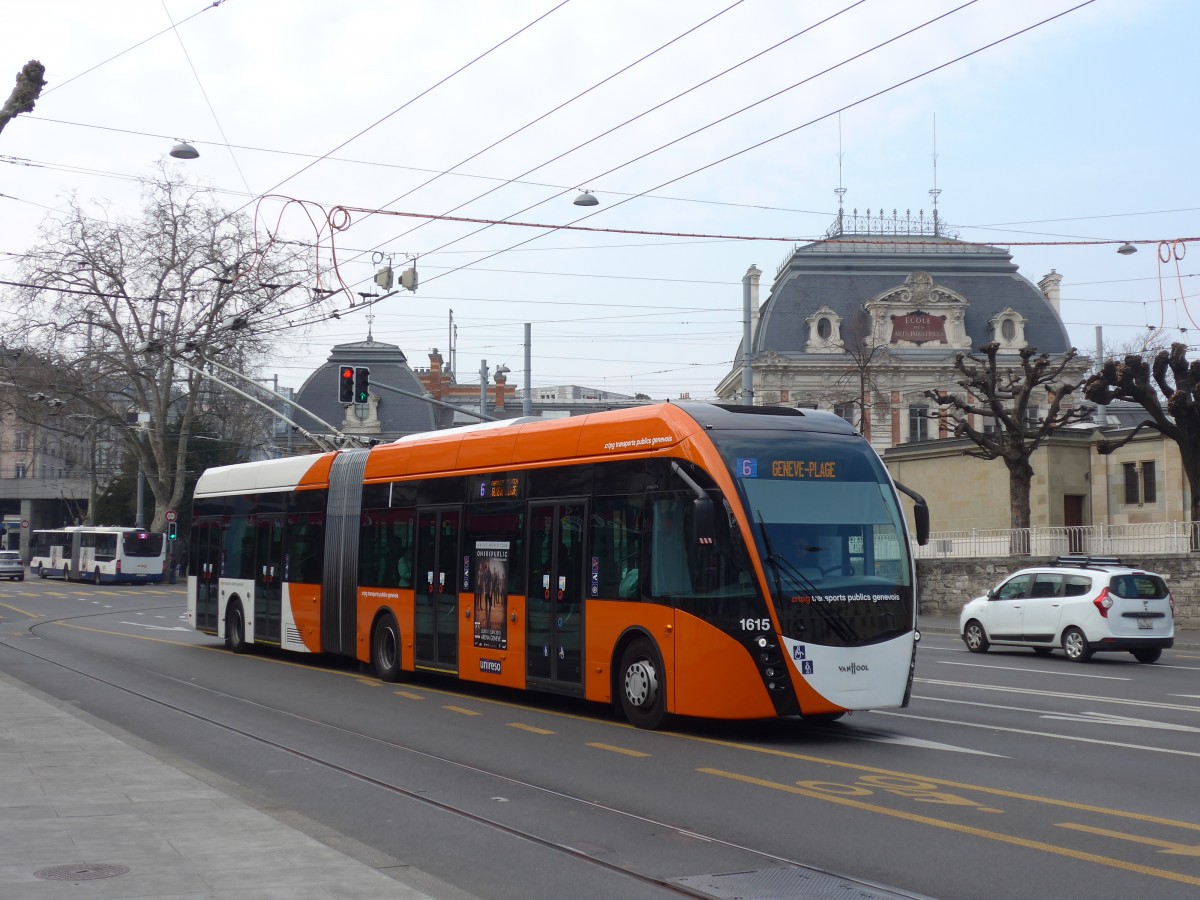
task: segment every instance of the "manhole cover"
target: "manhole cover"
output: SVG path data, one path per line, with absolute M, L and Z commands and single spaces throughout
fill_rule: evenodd
M 38 870 L 34 873 L 37 877 L 50 880 L 78 881 L 99 879 L 123 875 L 130 871 L 128 867 L 120 865 L 93 863 L 74 864 L 49 867 Z

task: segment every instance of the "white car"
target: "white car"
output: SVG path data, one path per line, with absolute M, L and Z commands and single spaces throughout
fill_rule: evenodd
M 1174 639 L 1174 601 L 1162 575 L 1124 565 L 1115 557 L 1059 557 L 1054 563 L 1022 569 L 980 597 L 968 601 L 960 615 L 960 633 L 969 651 L 983 653 L 992 645 L 1029 647 L 1044 655 L 1060 647 L 1070 660 L 1082 662 L 1101 651 L 1128 651 L 1141 663 L 1157 662 L 1163 649 L 1172 647 Z
M 24 580 L 25 568 L 19 552 L 10 550 L 0 550 L 0 578 L 8 578 L 12 580 Z

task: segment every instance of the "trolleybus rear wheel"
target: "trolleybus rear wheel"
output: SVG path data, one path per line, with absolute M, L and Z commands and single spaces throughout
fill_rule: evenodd
M 226 647 L 234 653 L 238 654 L 245 653 L 247 649 L 245 638 L 244 615 L 240 601 L 234 601 L 229 608 L 226 617 L 225 637 Z
M 619 678 L 618 686 L 622 710 L 627 720 L 637 727 L 648 729 L 658 728 L 665 717 L 665 678 L 660 657 L 654 644 L 645 638 L 638 638 L 631 642 L 622 656 L 618 672 Z
M 395 682 L 400 678 L 401 667 L 400 638 L 396 619 L 390 612 L 384 614 L 376 624 L 372 642 L 372 661 L 377 676 L 384 682 Z

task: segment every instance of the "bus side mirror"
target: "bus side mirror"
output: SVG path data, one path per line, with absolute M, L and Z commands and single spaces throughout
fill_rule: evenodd
M 920 494 L 900 483 L 894 481 L 895 487 L 914 500 L 914 520 L 916 527 L 917 544 L 924 546 L 928 543 L 930 534 L 930 520 L 927 502 Z
M 712 545 L 715 540 L 715 529 L 714 504 L 710 497 L 705 496 L 696 498 L 693 503 L 692 529 L 693 533 L 693 543 L 701 545 Z
M 921 503 L 914 506 L 914 515 L 916 527 L 918 544 L 922 546 L 927 545 L 930 537 L 930 517 L 927 505 Z

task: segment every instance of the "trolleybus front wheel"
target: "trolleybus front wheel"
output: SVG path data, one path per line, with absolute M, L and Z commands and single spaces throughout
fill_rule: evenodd
M 372 640 L 372 661 L 377 677 L 384 682 L 392 683 L 399 679 L 401 671 L 400 641 L 397 623 L 391 612 L 383 614 L 376 624 Z
M 660 657 L 654 644 L 645 638 L 638 638 L 631 642 L 623 654 L 618 672 L 619 682 L 618 687 L 623 714 L 630 723 L 639 728 L 654 729 L 660 727 L 665 715 L 665 678 Z

